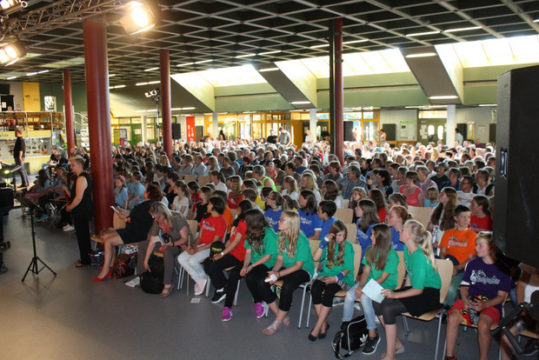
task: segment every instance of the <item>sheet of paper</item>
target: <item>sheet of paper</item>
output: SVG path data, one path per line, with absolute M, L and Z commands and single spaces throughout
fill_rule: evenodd
M 383 288 L 380 284 L 373 279 L 372 279 L 363 287 L 362 292 L 372 300 L 378 303 L 381 303 L 384 299 L 384 295 L 380 294 L 383 289 Z

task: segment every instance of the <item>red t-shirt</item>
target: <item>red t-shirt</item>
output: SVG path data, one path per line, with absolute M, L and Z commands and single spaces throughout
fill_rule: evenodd
M 227 200 L 227 204 L 230 209 L 234 209 L 238 208 L 239 204 L 244 198 L 242 194 L 239 194 L 235 196 L 229 194 Z
M 244 247 L 245 241 L 245 236 L 247 228 L 245 221 L 241 220 L 238 224 L 233 230 L 229 241 L 234 241 L 238 233 L 242 235 L 240 242 L 228 253 L 230 254 L 240 261 L 244 261 L 246 251 Z
M 386 208 L 381 208 L 383 209 L 378 210 L 378 215 L 381 223 L 385 222 L 385 220 L 387 212 Z
M 216 217 L 210 216 L 201 221 L 200 232 L 200 245 L 204 244 L 213 243 L 215 236 L 220 236 L 222 242 L 226 231 L 227 225 L 223 216 L 218 216 Z
M 470 225 L 469 229 L 477 233 L 481 231 L 492 231 L 493 229 L 493 224 L 492 219 L 491 217 L 487 215 L 483 217 L 479 217 L 475 215 L 472 215 L 471 218 Z

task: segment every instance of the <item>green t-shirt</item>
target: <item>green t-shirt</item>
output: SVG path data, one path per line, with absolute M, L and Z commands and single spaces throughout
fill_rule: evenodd
M 409 255 L 408 249 L 404 245 L 404 257 L 408 274 L 410 278 L 412 288 L 417 289 L 423 289 L 426 287 L 441 289 L 441 279 L 439 275 L 432 266 L 431 261 L 427 259 L 427 258 L 420 248 Z
M 283 256 L 283 266 L 286 268 L 293 266 L 296 262 L 301 261 L 303 262 L 302 270 L 304 270 L 312 276 L 314 272 L 314 264 L 308 238 L 301 231 L 297 241 L 295 254 L 292 258 L 288 256 L 288 239 L 286 239 L 286 247 L 283 254 L 278 254 Z
M 344 254 L 344 261 L 343 265 L 337 265 L 337 260 L 340 244 L 337 244 L 335 251 L 334 258 L 334 263 L 332 268 L 327 268 L 327 246 L 323 251 L 321 258 L 323 261 L 322 269 L 318 275 L 320 276 L 329 277 L 336 276 L 340 273 L 345 270 L 349 270 L 348 274 L 344 277 L 342 281 L 349 286 L 353 286 L 354 282 L 354 250 L 352 245 L 349 241 L 345 241 Z
M 261 189 L 266 186 L 264 185 L 267 180 L 270 180 L 271 184 L 271 187 L 273 191 L 277 191 L 277 188 L 272 178 L 268 176 L 264 176 L 261 182 L 262 185 L 258 188 Z
M 247 240 L 245 240 L 244 248 L 251 251 L 251 265 L 257 261 L 264 256 L 270 254 L 271 258 L 263 264 L 270 269 L 272 268 L 275 263 L 277 254 L 278 246 L 278 237 L 274 230 L 270 227 L 265 227 L 265 233 L 263 241 L 264 243 L 264 249 L 261 249 L 261 252 L 257 252 L 252 249 L 251 246 Z
M 381 285 L 383 288 L 388 289 L 394 290 L 397 286 L 398 276 L 398 269 L 399 259 L 398 255 L 394 249 L 391 249 L 387 257 L 386 263 L 384 269 L 380 270 L 375 268 L 374 264 L 367 264 L 367 256 L 372 247 L 369 247 L 367 250 L 362 262 L 365 266 L 369 266 L 371 270 L 370 271 L 369 278 L 368 280 L 372 279 L 376 280 L 380 278 L 384 272 L 391 274 L 388 277 Z M 375 263 L 378 258 L 378 254 L 374 262 Z

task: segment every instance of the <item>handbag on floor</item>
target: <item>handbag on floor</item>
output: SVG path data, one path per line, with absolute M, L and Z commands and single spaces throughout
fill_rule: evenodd
M 117 257 L 116 257 L 113 264 L 111 278 L 116 279 L 134 275 L 136 264 L 136 257 L 133 255 L 121 254 Z
M 141 274 L 140 279 L 140 286 L 143 291 L 152 294 L 160 294 L 162 291 L 164 286 L 163 282 L 164 280 L 164 264 L 163 259 L 152 254 L 149 259 L 148 264 L 150 268 L 150 272 L 147 271 Z
M 341 359 L 348 357 L 356 350 L 360 349 L 365 344 L 368 339 L 368 331 L 366 321 L 363 315 L 360 315 L 352 320 L 344 326 L 341 330 L 337 332 L 331 344 L 336 358 Z M 344 350 L 344 354 L 340 352 Z

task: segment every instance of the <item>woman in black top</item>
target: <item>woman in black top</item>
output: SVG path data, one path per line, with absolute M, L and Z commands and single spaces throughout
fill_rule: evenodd
M 89 223 L 92 216 L 93 208 L 91 198 L 91 184 L 89 176 L 84 170 L 85 159 L 79 156 L 70 159 L 70 166 L 73 173 L 77 176 L 73 187 L 70 191 L 72 201 L 66 207 L 66 212 L 71 212 L 73 218 L 80 254 L 80 258 L 76 263 L 75 267 L 81 267 L 86 265 L 90 265 L 90 234 Z
M 144 196 L 145 201 L 135 206 L 131 211 L 128 216 L 120 215 L 121 218 L 126 221 L 126 226 L 124 229 L 112 230 L 108 230 L 102 235 L 105 252 L 103 268 L 96 278 L 93 279 L 94 282 L 100 282 L 110 276 L 110 269 L 114 256 L 114 247 L 126 244 L 143 241 L 147 240 L 148 233 L 154 221 L 149 211 L 153 203 L 162 199 L 162 194 L 158 185 L 152 184 L 148 184 Z

